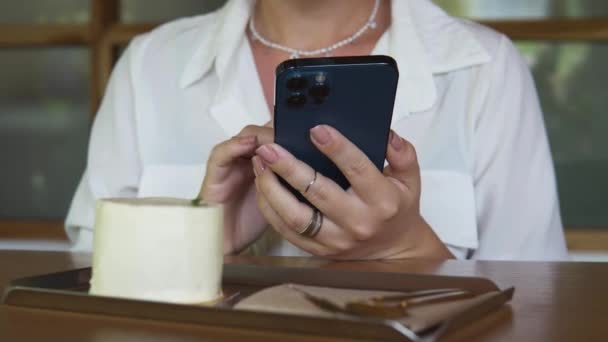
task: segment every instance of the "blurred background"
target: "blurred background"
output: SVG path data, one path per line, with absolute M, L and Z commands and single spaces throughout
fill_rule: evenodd
M 151 29 L 158 24 L 180 17 L 198 15 L 219 8 L 224 0 L 34 0 L 8 1 L 0 1 L 0 155 L 0 249 L 64 249 L 67 244 L 62 225 L 73 194 L 84 170 L 90 125 L 113 64 L 123 48 L 133 36 Z M 608 0 L 435 0 L 438 4 L 454 15 L 482 22 L 511 37 L 526 57 L 534 73 L 544 111 L 557 173 L 562 213 L 571 254 L 578 260 L 608 260 L 608 154 L 608 93 L 605 86 L 608 74 Z

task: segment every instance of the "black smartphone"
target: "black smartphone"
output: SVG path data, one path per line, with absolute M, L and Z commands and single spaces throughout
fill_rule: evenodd
M 276 69 L 274 120 L 275 142 L 312 167 L 318 172 L 331 179 L 345 189 L 351 185 L 334 163 L 317 149 L 310 139 L 310 129 L 320 124 L 326 124 L 336 129 L 363 151 L 379 170 L 383 170 L 399 74 L 396 61 L 388 56 L 356 56 L 352 57 L 335 57 L 292 59 L 282 62 Z M 299 192 L 281 180 L 302 202 L 309 203 Z

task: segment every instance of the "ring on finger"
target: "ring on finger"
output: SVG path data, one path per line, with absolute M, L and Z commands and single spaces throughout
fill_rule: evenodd
M 318 212 L 317 221 L 316 219 L 315 225 L 314 225 L 312 230 L 307 234 L 305 236 L 312 239 L 316 237 L 320 231 L 322 226 L 324 217 L 322 213 L 320 212 Z
M 301 236 L 309 238 L 314 238 L 320 232 L 323 222 L 323 215 L 318 209 L 313 209 L 313 214 L 309 223 L 301 232 L 298 232 Z
M 301 193 L 305 194 L 307 193 L 309 189 L 313 186 L 317 179 L 317 175 L 319 174 L 315 170 L 313 178 L 306 187 L 304 191 Z
M 317 216 L 319 215 L 319 211 L 318 210 L 313 208 L 313 212 L 309 221 L 308 224 L 298 231 L 296 232 L 300 235 L 303 235 L 313 227 L 314 227 L 315 223 L 318 219 Z

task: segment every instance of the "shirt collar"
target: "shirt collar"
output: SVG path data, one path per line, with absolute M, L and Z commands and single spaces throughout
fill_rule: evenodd
M 412 113 L 425 111 L 431 108 L 437 99 L 437 91 L 434 79 L 435 75 L 489 62 L 491 58 L 489 54 L 463 22 L 448 15 L 429 0 L 392 0 L 392 22 L 389 31 L 388 54 L 397 60 L 400 71 L 400 80 L 397 92 L 396 115 L 400 117 Z M 228 70 L 233 56 L 245 37 L 244 33 L 255 2 L 251 0 L 230 0 L 208 19 L 212 22 L 199 29 L 199 41 L 195 42 L 195 49 L 180 79 L 180 87 L 186 88 L 194 84 L 213 68 L 221 81 Z
M 250 0 L 229 0 L 222 8 L 208 18 L 211 22 L 201 26 L 198 30 L 197 36 L 199 37 L 198 41 L 194 42 L 195 46 L 193 54 L 186 66 L 180 78 L 180 87 L 186 88 L 196 83 L 214 67 L 221 81 L 234 54 L 238 49 L 242 41 L 245 37 L 244 33 L 253 8 L 254 1 Z
M 463 68 L 488 62 L 491 58 L 474 35 L 469 31 L 461 21 L 450 16 L 429 0 L 393 0 L 391 4 L 392 8 L 391 26 L 389 30 L 390 36 L 388 50 L 390 55 L 397 61 L 400 72 L 400 79 L 397 91 L 393 117 L 394 122 L 413 113 L 423 112 L 431 109 L 437 100 L 437 91 L 434 76 Z

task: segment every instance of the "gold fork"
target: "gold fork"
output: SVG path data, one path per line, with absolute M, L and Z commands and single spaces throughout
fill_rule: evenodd
M 393 295 L 377 297 L 364 300 L 358 300 L 347 303 L 344 309 L 351 313 L 364 316 L 377 316 L 387 318 L 399 318 L 407 315 L 407 309 L 414 306 L 434 304 L 456 300 L 470 298 L 474 296 L 471 292 L 460 289 L 440 289 L 436 290 L 428 290 L 411 292 L 400 295 Z
M 372 316 L 392 319 L 407 316 L 407 308 L 419 305 L 433 304 L 455 300 L 469 298 L 475 296 L 471 292 L 460 289 L 439 289 L 415 291 L 396 295 L 391 295 L 375 297 L 363 300 L 357 300 L 348 302 L 342 307 L 322 297 L 316 296 L 294 286 L 293 289 L 303 294 L 306 299 L 323 310 L 338 313 L 362 316 Z

